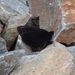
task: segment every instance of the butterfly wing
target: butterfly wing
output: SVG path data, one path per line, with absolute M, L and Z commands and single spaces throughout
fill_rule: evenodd
M 38 31 L 32 31 L 30 32 L 26 32 L 22 37 L 23 42 L 24 42 L 28 45 L 32 47 L 36 47 L 36 48 L 41 46 L 44 45 L 44 44 L 46 40 L 47 34 L 46 35 L 43 31 L 43 33 Z
M 17 29 L 20 35 L 22 36 L 24 33 L 34 31 L 36 31 L 39 32 L 37 31 L 47 33 L 47 31 L 36 27 L 28 26 L 19 26 Z
M 53 32 L 47 32 L 47 31 L 36 27 L 26 26 L 19 26 L 17 29 L 22 38 L 23 42 L 24 42 L 28 45 L 32 47 L 36 47 L 35 48 L 45 45 L 44 44 L 49 42 L 52 38 Z

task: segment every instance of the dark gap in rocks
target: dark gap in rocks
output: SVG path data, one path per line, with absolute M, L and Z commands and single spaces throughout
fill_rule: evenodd
M 1 35 L 5 27 L 5 25 L 0 19 L 0 22 L 3 26 L 3 28 L 1 33 Z
M 15 46 L 16 46 L 18 35 L 13 44 L 8 51 L 14 51 L 15 50 Z
M 4 29 L 5 25 L 0 19 L 0 22 L 3 26 Z
M 31 17 L 28 22 L 27 22 L 25 26 L 32 26 L 39 27 L 39 16 L 37 17 Z
M 71 46 L 75 46 L 75 42 L 70 43 L 72 44 L 60 43 L 67 47 Z

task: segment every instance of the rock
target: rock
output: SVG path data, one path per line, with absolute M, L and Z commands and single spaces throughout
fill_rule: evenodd
M 72 47 L 67 47 L 68 51 L 72 54 L 74 58 L 73 61 L 74 63 L 71 74 L 69 75 L 75 75 L 75 46 L 70 46 Z
M 22 42 L 22 47 L 26 52 L 27 55 L 32 53 L 32 51 L 31 47 Z
M 56 40 L 59 42 L 63 43 L 70 44 L 75 41 L 75 24 L 71 24 L 73 25 L 67 25 L 66 24 L 65 29 L 63 29 L 61 33 L 59 35 Z
M 5 24 L 7 24 L 8 20 L 14 15 L 16 15 L 20 14 L 14 11 L 10 8 L 0 3 L 0 20 Z
M 69 1 L 71 0 L 65 0 L 67 1 L 63 0 L 65 1 L 61 0 L 58 1 L 60 1 L 59 4 L 60 5 L 59 8 L 61 7 L 61 11 L 62 15 L 61 13 L 62 17 L 62 20 L 58 22 L 61 22 L 61 28 L 62 26 L 61 31 L 59 35 L 56 40 L 59 42 L 66 43 L 66 44 L 70 44 L 75 41 L 75 35 L 74 37 L 75 33 L 75 16 L 74 18 L 75 13 L 74 12 L 75 10 L 74 5 L 75 7 L 74 3 L 75 1 L 73 0 Z
M 32 53 L 32 51 L 30 47 L 24 43 L 23 43 L 20 35 L 19 34 L 17 42 L 15 50 L 16 49 L 24 49 L 26 53 L 25 54 L 27 55 Z
M 20 15 L 14 16 L 9 19 L 7 25 L 9 26 L 6 28 L 10 29 L 8 28 L 16 28 L 16 27 L 25 25 L 31 17 L 33 15 L 29 14 L 24 14 Z
M 6 47 L 6 43 L 4 39 L 1 37 L 0 38 L 0 54 L 2 54 L 6 52 L 8 52 Z
M 8 75 L 13 69 L 17 63 L 20 58 L 24 55 L 25 55 L 25 51 L 23 49 L 21 50 L 17 50 L 9 52 L 3 53 L 5 54 L 0 55 L 0 75 Z
M 22 56 L 20 60 L 18 62 L 16 66 L 17 67 L 24 62 L 28 61 L 34 58 L 38 53 L 34 53 L 34 54 Z
M 12 1 L 14 0 L 8 0 L 10 1 L 6 0 L 1 0 L 1 3 L 5 5 L 6 6 L 7 6 L 13 10 L 21 14 L 29 14 L 29 7 L 25 5 L 21 2 L 17 0 L 15 0 L 15 2 Z
M 58 23 L 59 20 L 61 20 L 61 15 L 58 15 L 62 13 L 59 11 L 61 11 L 58 7 L 58 3 L 60 2 L 53 0 L 44 0 L 46 1 L 42 0 L 29 0 L 30 9 L 30 13 L 34 16 L 37 17 L 35 16 L 39 16 L 39 24 L 40 28 L 44 29 L 48 31 L 56 30 L 58 27 L 58 25 L 59 27 L 61 23 Z M 38 4 L 39 2 L 39 6 Z
M 3 36 L 3 37 L 6 42 L 7 50 L 9 50 L 15 41 L 18 35 L 16 28 L 10 28 L 12 29 L 5 30 Z
M 7 46 L 8 51 L 12 45 L 17 37 L 18 36 L 17 27 L 20 26 L 25 25 L 31 16 L 31 14 L 24 14 L 22 15 L 14 16 L 9 19 L 7 25 L 7 26 L 4 31 L 3 34 L 3 38 L 5 39 Z
M 16 50 L 21 49 L 22 49 L 22 42 L 20 34 L 17 39 L 17 44 L 16 42 L 15 50 L 18 49 Z
M 27 26 L 32 26 L 39 27 L 39 17 L 34 17 L 32 16 L 28 21 L 26 25 Z
M 30 14 L 31 12 L 32 16 L 36 16 L 34 17 L 39 16 L 38 4 L 38 0 L 28 0 L 30 10 Z
M 74 3 L 75 1 L 73 0 L 72 1 L 68 0 L 44 0 L 46 1 L 42 0 L 29 0 L 30 9 L 30 13 L 34 16 L 39 16 L 39 24 L 40 28 L 44 29 L 48 31 L 55 31 L 55 36 L 54 34 L 53 40 L 57 40 L 59 42 L 63 43 L 70 44 L 75 41 L 75 35 L 74 37 L 75 33 L 75 16 L 74 18 L 75 13 L 74 12 L 75 10 L 74 5 L 75 7 Z M 39 6 L 38 4 L 39 2 Z
M 71 69 L 73 66 L 73 61 L 72 63 L 73 57 L 70 53 L 66 48 L 66 47 L 57 42 L 52 43 L 54 44 L 48 46 L 35 57 L 33 59 L 23 63 L 16 68 L 10 75 L 70 75 L 71 71 Z

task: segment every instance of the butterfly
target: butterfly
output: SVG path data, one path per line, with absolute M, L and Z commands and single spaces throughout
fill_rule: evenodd
M 53 43 L 52 39 L 54 32 L 55 31 L 49 31 L 51 32 L 46 31 L 46 30 L 35 27 L 31 26 L 21 26 L 17 27 L 17 30 L 21 37 L 23 42 L 30 46 L 31 47 L 35 48 L 39 49 L 37 48 L 42 48 L 42 49 L 46 47 L 48 45 Z

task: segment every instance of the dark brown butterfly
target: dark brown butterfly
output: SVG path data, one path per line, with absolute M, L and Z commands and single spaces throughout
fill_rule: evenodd
M 45 30 L 35 27 L 29 26 L 19 26 L 17 29 L 22 38 L 22 41 L 31 47 L 36 48 L 45 48 L 48 44 L 52 44 L 53 40 L 52 42 L 52 37 L 54 33 L 54 31 L 49 32 Z

